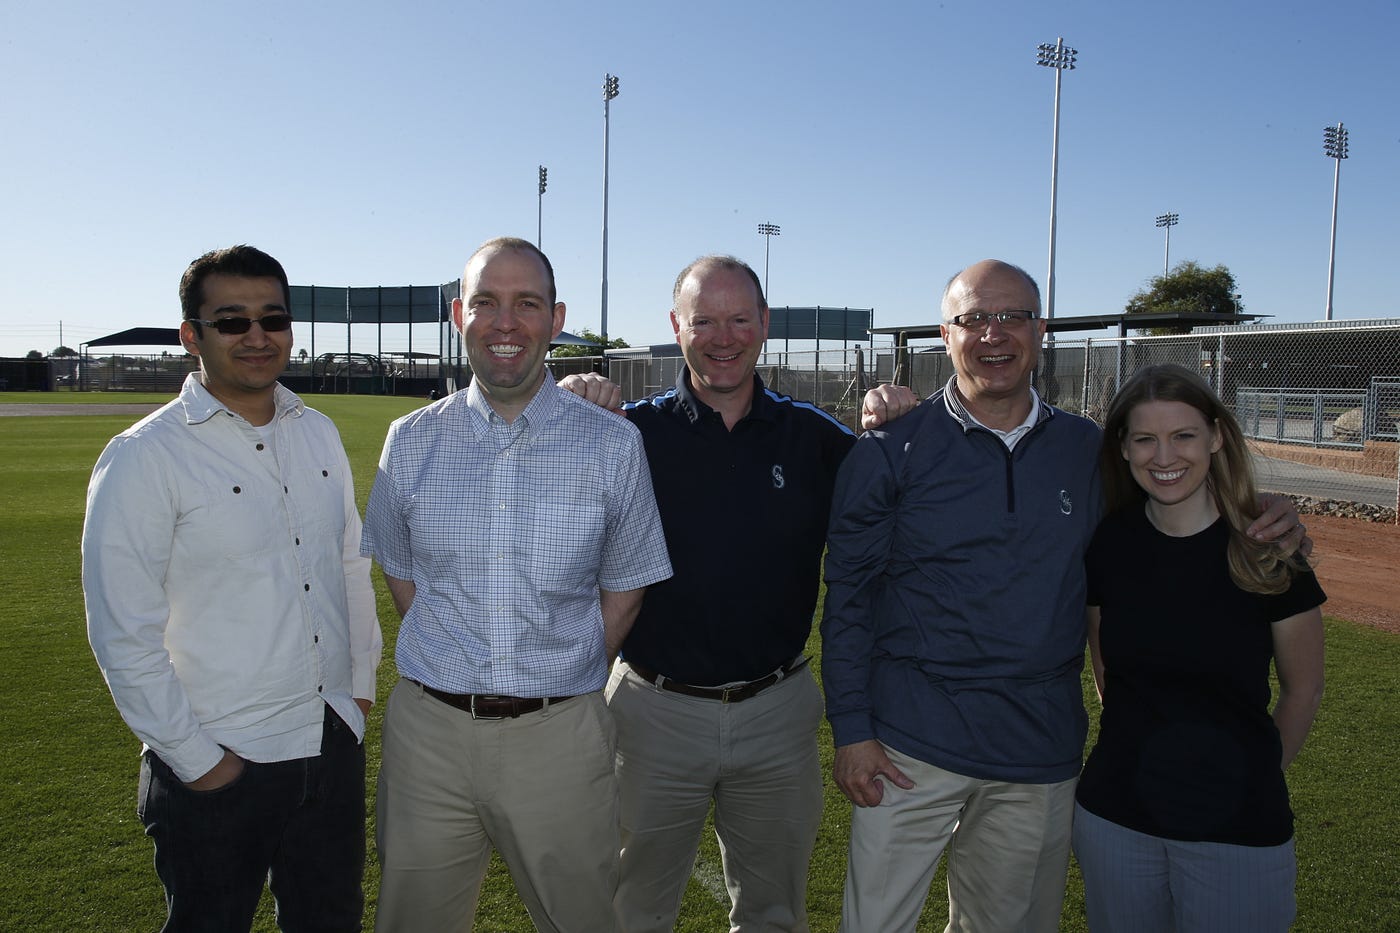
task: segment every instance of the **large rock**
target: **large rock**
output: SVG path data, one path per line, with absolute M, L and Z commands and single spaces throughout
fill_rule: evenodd
M 1332 433 L 1335 440 L 1351 442 L 1364 441 L 1364 411 L 1360 407 L 1345 411 L 1334 420 Z
M 1364 409 L 1354 408 L 1346 411 L 1336 417 L 1333 424 L 1333 439 L 1338 441 L 1353 442 L 1363 442 L 1369 439 L 1365 433 L 1365 424 Z M 1392 413 L 1381 412 L 1377 417 L 1373 431 L 1377 435 L 1394 435 L 1396 431 L 1396 420 Z

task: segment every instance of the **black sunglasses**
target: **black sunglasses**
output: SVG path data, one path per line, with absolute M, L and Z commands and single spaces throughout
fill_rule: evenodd
M 291 315 L 286 313 L 276 313 L 265 315 L 257 319 L 239 316 L 233 316 L 212 320 L 197 320 L 191 319 L 193 324 L 210 326 L 223 335 L 231 336 L 247 334 L 253 324 L 257 322 L 263 331 L 268 333 L 286 331 L 291 327 L 293 319 Z

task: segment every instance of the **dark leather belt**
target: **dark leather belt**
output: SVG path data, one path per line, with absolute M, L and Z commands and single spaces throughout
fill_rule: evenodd
M 737 703 L 753 697 L 766 689 L 775 685 L 807 665 L 809 659 L 804 656 L 772 673 L 753 681 L 729 687 L 701 687 L 675 681 L 634 662 L 625 660 L 633 672 L 657 688 L 697 698 L 717 700 L 723 703 Z
M 421 687 L 426 694 L 450 706 L 469 713 L 475 720 L 496 720 L 518 717 L 573 698 L 569 696 L 542 698 L 524 698 L 497 695 L 463 694 L 444 692 L 407 678 L 411 682 Z

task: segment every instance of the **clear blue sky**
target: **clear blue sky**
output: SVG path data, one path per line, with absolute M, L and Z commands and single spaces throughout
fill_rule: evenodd
M 681 266 L 702 252 L 733 252 L 763 270 L 762 221 L 782 225 L 770 255 L 772 304 L 874 307 L 877 327 L 934 320 L 940 286 L 961 265 L 992 255 L 1023 264 L 1043 283 L 1047 253 L 1053 71 L 1034 65 L 1036 44 L 1062 37 L 1081 54 L 1063 80 L 1056 315 L 1114 312 L 1163 265 L 1163 237 L 1153 217 L 1175 210 L 1170 257 L 1230 266 L 1249 310 L 1289 321 L 1323 317 L 1334 163 L 1322 153 L 1322 128 L 1343 120 L 1351 135 L 1351 157 L 1343 163 L 1334 309 L 1339 319 L 1400 316 L 1400 78 L 1396 77 L 1400 3 L 1377 2 L 986 2 L 510 3 L 86 2 L 9 0 L 0 6 L 0 174 L 5 190 L 0 222 L 0 356 L 57 346 L 78 343 L 130 326 L 175 324 L 179 273 L 203 250 L 248 241 L 280 257 L 295 284 L 426 285 L 454 279 L 471 249 L 491 235 L 536 236 L 536 165 L 549 167 L 542 244 L 555 263 L 570 330 L 599 327 L 603 74 L 621 76 L 611 122 L 609 332 L 634 344 L 669 341 L 670 283 Z M 427 325 L 414 332 L 416 348 L 437 343 Z M 373 331 L 356 329 L 357 350 L 373 348 Z M 385 349 L 403 348 L 403 334 L 386 328 Z

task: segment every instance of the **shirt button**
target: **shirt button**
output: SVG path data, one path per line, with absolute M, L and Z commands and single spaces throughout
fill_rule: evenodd
M 310 588 L 309 584 L 304 584 L 304 591 L 308 591 L 308 593 Z
M 262 443 L 257 443 L 256 446 L 256 450 L 260 451 L 264 450 L 264 444 Z

